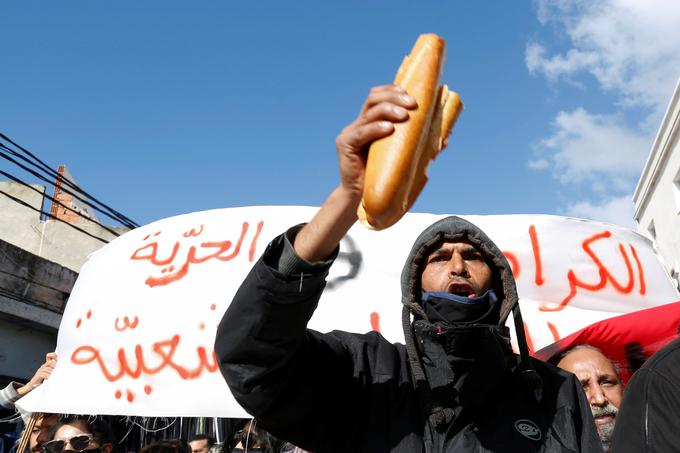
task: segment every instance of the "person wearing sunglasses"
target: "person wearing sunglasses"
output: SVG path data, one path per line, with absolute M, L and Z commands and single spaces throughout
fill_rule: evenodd
M 60 453 L 69 452 L 102 453 L 111 453 L 112 449 L 112 438 L 109 426 L 102 420 L 98 418 L 83 416 L 73 416 L 71 417 L 65 417 L 52 427 L 52 440 L 44 443 L 41 447 L 41 453 Z

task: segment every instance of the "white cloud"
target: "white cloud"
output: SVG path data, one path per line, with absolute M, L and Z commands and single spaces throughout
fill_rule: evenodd
M 594 76 L 604 90 L 614 93 L 623 105 L 653 108 L 657 117 L 664 112 L 657 110 L 665 106 L 680 73 L 680 2 L 664 0 L 605 0 L 601 1 L 583 0 L 561 1 L 541 0 L 537 3 L 539 20 L 544 24 L 555 24 L 566 33 L 570 48 L 564 52 L 550 56 L 542 44 L 535 42 L 527 44 L 526 57 L 527 66 L 531 73 L 542 73 L 552 82 L 563 76 L 571 76 L 584 70 Z
M 609 199 L 604 201 L 599 204 L 593 204 L 589 202 L 580 202 L 572 204 L 565 209 L 565 214 L 576 217 L 611 223 L 632 229 L 636 228 L 633 218 L 633 211 L 634 209 L 632 200 L 629 195 Z
M 637 179 L 647 156 L 651 138 L 629 129 L 621 123 L 621 118 L 616 116 L 596 115 L 579 108 L 571 112 L 559 112 L 553 123 L 555 131 L 553 135 L 541 141 L 537 148 L 549 152 L 550 162 L 554 168 L 557 178 L 563 183 L 574 183 L 587 182 L 601 184 L 605 183 L 620 190 L 622 185 L 628 186 Z M 532 168 L 539 168 L 534 164 L 530 161 L 528 165 Z M 541 160 L 547 162 L 546 158 Z
M 562 184 L 588 184 L 593 194 L 590 200 L 574 202 L 562 211 L 572 215 L 608 221 L 633 227 L 631 195 L 650 149 L 655 133 L 680 74 L 680 1 L 656 0 L 536 0 L 538 21 L 563 39 L 558 50 L 549 50 L 557 44 L 539 38 L 526 44 L 525 64 L 531 74 L 544 76 L 552 85 L 561 81 L 579 84 L 579 76 L 592 76 L 603 91 L 613 96 L 618 113 L 605 115 L 590 112 L 582 107 L 557 113 L 552 123 L 553 134 L 537 143 L 535 156 L 527 162 L 528 167 L 536 170 L 549 169 Z M 625 115 L 632 112 L 645 118 L 633 127 Z M 600 201 L 592 202 L 593 196 Z
M 530 169 L 535 170 L 542 170 L 547 168 L 550 166 L 550 162 L 548 160 L 544 159 L 537 159 L 535 160 L 530 160 L 527 164 Z
M 536 42 L 528 43 L 526 48 L 525 59 L 528 68 L 531 74 L 543 73 L 550 81 L 555 81 L 561 76 L 571 75 L 582 70 L 586 70 L 591 66 L 597 63 L 598 56 L 592 52 L 587 52 L 574 49 L 569 50 L 565 55 L 558 55 L 551 57 L 546 57 L 547 51 L 544 46 Z

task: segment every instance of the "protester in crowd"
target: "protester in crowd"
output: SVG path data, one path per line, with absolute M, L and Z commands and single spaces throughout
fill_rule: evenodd
M 576 375 L 583 388 L 591 408 L 596 426 L 605 452 L 611 451 L 611 439 L 623 393 L 623 386 L 615 366 L 598 348 L 587 344 L 582 344 L 571 348 L 561 354 L 557 360 L 557 366 Z
M 188 444 L 191 448 L 191 453 L 208 453 L 211 446 L 215 443 L 215 439 L 213 437 L 203 433 L 198 433 L 189 438 Z
M 680 337 L 662 348 L 646 361 L 644 365 L 636 372 L 628 383 L 612 438 L 612 451 L 616 453 L 662 453 L 678 451 L 680 447 L 680 431 L 677 424 L 680 419 Z
M 51 374 L 56 365 L 57 357 L 56 353 L 51 352 L 46 354 L 45 362 L 38 369 L 32 378 L 25 384 L 21 384 L 13 381 L 5 388 L 0 393 L 0 405 L 5 408 L 10 409 L 15 409 L 14 403 L 19 399 L 24 396 L 43 383 Z M 49 435 L 49 431 L 53 425 L 60 418 L 58 414 L 44 414 L 39 415 L 29 434 L 28 448 L 31 453 L 38 453 L 42 444 L 50 439 Z M 20 413 L 26 422 L 31 417 L 31 413 Z M 17 448 L 16 444 L 13 448 L 13 451 Z
M 60 415 L 58 414 L 42 413 L 37 415 L 37 419 L 29 435 L 28 446 L 30 453 L 40 453 L 42 445 L 51 439 L 51 431 L 53 427 L 59 421 Z
M 103 420 L 96 416 L 88 416 L 70 415 L 61 417 L 58 422 L 53 425 L 50 431 L 51 435 L 51 440 L 41 445 L 40 452 L 45 453 L 81 452 L 94 453 L 111 453 L 114 440 L 109 425 Z
M 282 443 L 272 435 L 257 425 L 257 420 L 247 420 L 244 426 L 234 434 L 231 451 L 233 453 L 280 453 Z
M 164 440 L 156 441 L 152 443 L 147 445 L 141 449 L 139 453 L 191 453 L 191 448 L 188 443 L 183 441 L 179 439 L 173 439 L 171 440 Z
M 395 85 L 372 89 L 357 120 L 342 131 L 336 140 L 341 181 L 308 225 L 295 227 L 272 241 L 235 296 L 220 325 L 215 346 L 221 369 L 237 401 L 275 435 L 315 452 L 528 451 L 601 451 L 601 447 L 584 394 L 573 375 L 529 357 L 513 276 L 504 255 L 480 229 L 463 219 L 449 216 L 425 230 L 416 241 L 402 273 L 403 328 L 407 346 L 389 343 L 377 331 L 364 335 L 336 331 L 325 335 L 305 328 L 319 300 L 329 268 L 338 253 L 339 242 L 357 219 L 357 209 L 362 196 L 367 147 L 371 142 L 392 133 L 395 122 L 405 121 L 416 102 Z M 454 172 L 451 179 L 452 198 L 475 195 L 488 176 L 483 168 L 455 170 L 478 172 L 479 186 L 467 188 L 458 187 Z M 513 355 L 505 322 L 512 311 L 521 355 Z
M 223 453 L 226 451 L 225 448 L 224 444 L 220 443 L 216 443 L 212 445 L 211 445 L 208 451 L 208 453 Z
M 10 382 L 4 389 L 0 390 L 0 406 L 7 409 L 14 409 L 14 403 L 19 399 L 27 394 L 35 388 L 42 384 L 45 379 L 49 378 L 53 370 L 56 365 L 57 357 L 56 353 L 52 352 L 46 354 L 45 362 L 38 369 L 32 378 L 25 385 L 14 381 Z

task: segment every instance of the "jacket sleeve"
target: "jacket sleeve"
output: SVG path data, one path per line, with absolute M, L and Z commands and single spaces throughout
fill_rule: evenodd
M 7 385 L 4 389 L 0 390 L 0 406 L 7 409 L 15 409 L 14 403 L 21 397 L 17 391 L 17 389 L 22 385 L 18 383 L 13 381 Z
M 657 370 L 644 368 L 639 370 L 634 374 L 625 391 L 619 414 L 617 418 L 612 441 L 612 451 L 625 453 L 632 452 L 649 453 L 677 451 L 680 439 L 677 428 L 680 411 L 680 385 L 676 377 L 665 375 Z
M 288 243 L 283 235 L 273 241 L 245 279 L 220 323 L 217 334 L 215 348 L 221 370 L 235 398 L 243 408 L 256 417 L 263 427 L 278 437 L 312 450 L 318 446 L 330 442 L 340 445 L 352 436 L 352 426 L 360 422 L 356 412 L 365 387 L 355 375 L 352 355 L 343 344 L 332 335 L 323 335 L 305 328 L 322 294 L 330 264 L 312 267 L 312 272 L 291 272 L 287 275 L 278 270 L 283 249 Z M 342 426 L 342 435 L 336 433 Z

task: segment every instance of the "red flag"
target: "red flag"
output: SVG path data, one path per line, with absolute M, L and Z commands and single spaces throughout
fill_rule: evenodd
M 680 328 L 680 301 L 611 318 L 595 323 L 537 351 L 533 355 L 538 359 L 554 363 L 562 352 L 580 344 L 588 344 L 598 348 L 613 362 L 617 365 L 620 377 L 625 384 L 632 375 L 649 357 L 678 336 Z

